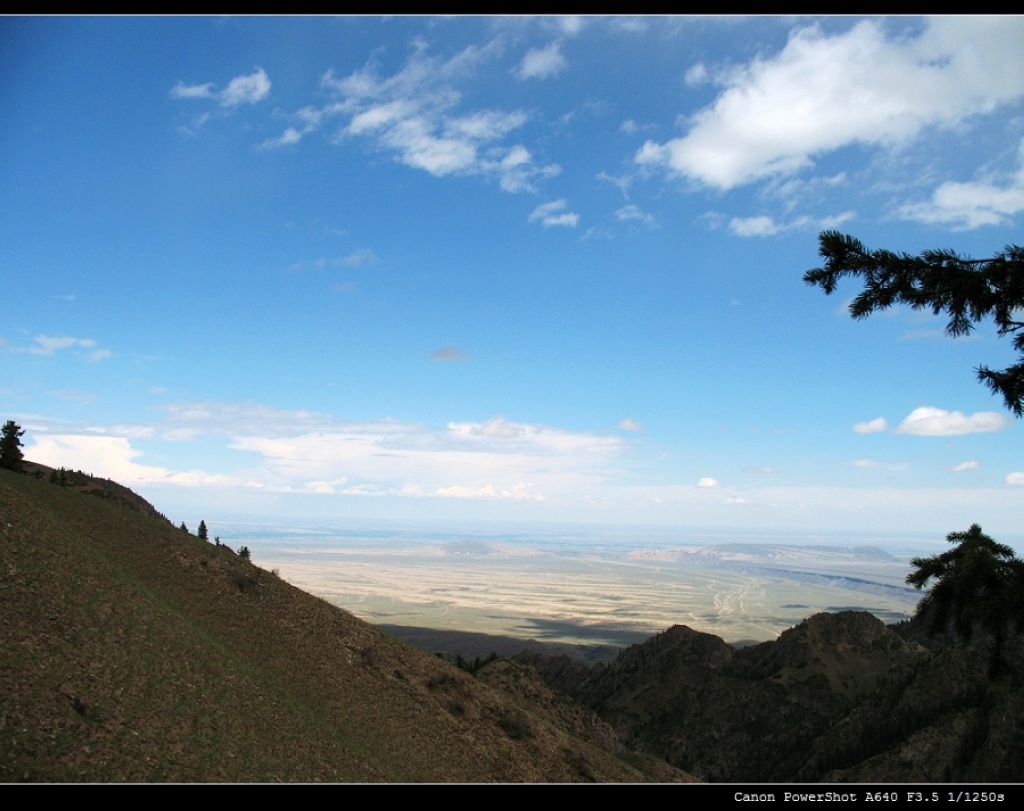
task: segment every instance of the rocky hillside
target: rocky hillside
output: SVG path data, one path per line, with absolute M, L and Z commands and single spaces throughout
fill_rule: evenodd
M 602 781 L 685 780 L 692 778 L 665 765 L 623 751 L 608 728 L 589 711 L 554 697 L 538 680 L 530 691 L 506 674 L 476 679 L 445 661 L 417 649 L 292 586 L 231 552 L 176 529 L 161 517 L 80 492 L 80 487 L 49 484 L 48 478 L 0 471 L 0 693 L 4 698 L 0 734 L 0 781 Z
M 990 644 L 986 639 L 930 651 L 865 613 L 818 614 L 771 641 L 737 651 L 716 637 L 679 626 L 623 651 L 609 666 L 584 667 L 563 657 L 522 656 L 516 658 L 535 667 L 549 686 L 585 704 L 613 727 L 626 746 L 663 759 L 709 782 L 776 782 L 869 781 L 873 782 L 1016 781 L 1024 771 L 1024 741 L 1017 733 L 1024 716 L 1019 678 L 1008 674 L 994 680 L 989 676 Z M 1018 640 L 1009 652 L 1013 673 L 1019 673 L 1024 657 Z

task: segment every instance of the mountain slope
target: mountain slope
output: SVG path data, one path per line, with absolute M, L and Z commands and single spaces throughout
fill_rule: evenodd
M 663 759 L 710 782 L 776 782 L 867 781 L 877 782 L 1016 781 L 1024 771 L 1024 739 L 1017 733 L 1024 720 L 1024 692 L 1017 676 L 989 677 L 990 641 L 983 639 L 929 651 L 865 612 L 817 614 L 772 641 L 736 651 L 718 637 L 678 625 L 622 652 L 609 664 L 589 668 L 562 657 L 518 656 L 515 660 L 535 666 L 549 686 L 587 705 L 614 728 L 625 745 Z M 1007 648 L 1007 656 L 1016 674 L 1024 663 L 1021 640 L 1016 638 Z
M 530 706 L 292 586 L 233 554 L 171 527 L 165 520 L 28 476 L 0 471 L 0 693 L 5 697 L 0 734 L 0 781 L 632 781 L 649 779 L 644 773 L 566 728 L 539 705 Z M 663 769 L 658 779 L 687 779 L 686 775 Z

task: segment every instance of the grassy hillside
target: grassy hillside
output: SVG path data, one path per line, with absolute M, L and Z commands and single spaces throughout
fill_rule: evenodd
M 0 781 L 533 781 L 685 779 L 686 775 L 630 755 L 629 763 L 597 745 L 612 738 L 597 720 L 545 709 L 554 703 L 538 699 L 542 683 L 513 695 L 390 636 L 236 556 L 173 527 L 160 518 L 30 476 L 0 471 L 0 693 L 4 698 L 0 728 Z

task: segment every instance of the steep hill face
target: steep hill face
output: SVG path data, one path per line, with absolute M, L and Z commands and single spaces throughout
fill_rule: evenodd
M 477 679 L 301 591 L 234 554 L 171 527 L 165 520 L 29 476 L 0 471 L 0 694 L 5 698 L 0 734 L 0 781 L 637 781 L 647 779 L 692 779 L 662 764 L 657 770 L 637 759 L 628 762 L 598 745 L 610 736 L 605 728 L 584 710 L 550 712 L 544 701 L 527 701 Z
M 591 707 L 614 728 L 627 746 L 658 757 L 711 782 L 918 781 L 1012 781 L 1024 774 L 1024 743 L 1017 732 L 1024 717 L 1024 701 L 1017 676 L 991 680 L 988 669 L 989 649 L 987 640 L 930 652 L 863 612 L 815 615 L 775 640 L 737 651 L 717 637 L 678 626 L 621 653 L 609 666 L 588 668 L 562 658 L 522 657 L 520 661 L 534 665 L 549 684 Z M 1024 662 L 1024 653 L 1018 639 L 1007 655 L 1016 674 Z

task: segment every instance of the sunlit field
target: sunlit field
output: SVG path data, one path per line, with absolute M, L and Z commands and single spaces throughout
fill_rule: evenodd
M 673 543 L 671 535 L 590 537 L 546 531 L 491 532 L 402 531 L 391 533 L 332 533 L 328 531 L 240 533 L 260 566 L 275 570 L 292 583 L 375 623 L 477 632 L 573 643 L 622 645 L 677 623 L 719 635 L 733 644 L 769 640 L 817 611 L 868 610 L 889 623 L 909 616 L 920 595 L 904 584 L 911 555 L 890 553 L 873 544 L 838 541 L 769 542 L 722 536 Z

